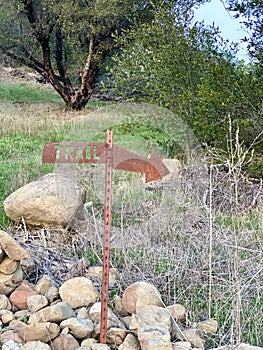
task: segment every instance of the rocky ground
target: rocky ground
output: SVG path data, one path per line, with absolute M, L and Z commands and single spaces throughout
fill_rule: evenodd
M 10 235 L 4 231 L 0 231 L 0 343 L 3 350 L 52 350 L 108 350 L 112 349 L 129 350 L 178 350 L 205 349 L 207 338 L 217 332 L 218 326 L 216 321 L 212 319 L 190 324 L 186 318 L 186 310 L 183 305 L 177 304 L 165 306 L 160 293 L 153 285 L 144 281 L 140 281 L 133 283 L 126 288 L 122 295 L 115 295 L 108 311 L 107 324 L 106 343 L 100 343 L 101 318 L 100 288 L 102 271 L 102 267 L 89 267 L 88 261 L 82 260 L 68 262 L 68 272 L 71 271 L 71 276 L 82 275 L 77 277 L 70 277 L 70 274 L 64 276 L 64 281 L 58 284 L 47 273 L 40 276 L 35 284 L 29 282 L 27 277 L 36 268 L 35 261 L 36 252 L 28 251 Z M 226 347 L 220 349 L 258 350 L 262 348 L 242 344 Z M 113 286 L 117 283 L 118 272 L 114 269 L 110 269 L 109 286 Z

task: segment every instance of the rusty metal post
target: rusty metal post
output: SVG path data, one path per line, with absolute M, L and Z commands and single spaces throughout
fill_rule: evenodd
M 106 143 L 106 151 L 105 174 L 105 191 L 104 214 L 104 233 L 103 256 L 103 266 L 102 279 L 101 302 L 101 308 L 100 331 L 100 343 L 106 344 L 107 320 L 108 313 L 109 285 L 109 276 L 110 254 L 110 239 L 111 217 L 112 193 L 112 183 L 113 153 L 113 133 L 111 130 L 107 130 Z

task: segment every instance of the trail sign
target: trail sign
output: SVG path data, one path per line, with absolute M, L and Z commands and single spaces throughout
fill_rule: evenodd
M 113 134 L 111 130 L 107 130 L 106 143 L 98 142 L 54 142 L 45 144 L 43 149 L 42 160 L 43 163 L 56 163 L 105 164 L 105 188 L 104 211 L 104 229 L 103 252 L 103 271 L 102 278 L 101 301 L 100 342 L 106 344 L 107 321 L 108 309 L 108 289 L 109 277 L 110 255 L 110 238 L 111 216 L 112 179 L 112 169 L 144 173 L 146 174 L 146 182 L 157 180 L 170 173 L 157 154 L 153 151 L 150 158 L 145 158 L 117 146 L 113 146 Z
M 105 163 L 106 158 L 106 144 L 101 142 L 53 142 L 45 144 L 42 159 L 43 163 L 73 163 L 88 164 Z M 168 174 L 168 170 L 162 162 L 157 153 L 153 152 L 149 158 L 145 158 L 112 144 L 112 155 L 113 169 L 144 173 L 146 174 L 146 182 L 157 180 Z

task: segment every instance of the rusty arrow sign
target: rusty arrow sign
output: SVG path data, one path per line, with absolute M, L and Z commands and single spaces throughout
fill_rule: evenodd
M 96 142 L 58 142 L 48 143 L 44 145 L 42 157 L 43 163 L 94 163 L 105 163 L 105 191 L 104 214 L 103 268 L 102 280 L 101 303 L 102 301 L 101 312 L 100 337 L 100 342 L 106 344 L 108 304 L 109 297 L 108 292 L 110 257 L 110 237 L 111 215 L 112 178 L 112 169 L 144 173 L 146 174 L 146 182 L 159 179 L 168 174 L 169 172 L 157 154 L 154 151 L 149 158 L 145 158 L 117 146 L 113 146 L 113 134 L 111 130 L 107 130 L 106 143 Z
M 42 157 L 43 163 L 87 163 L 85 164 L 94 163 L 92 164 L 101 163 L 106 163 L 106 144 L 99 142 L 54 142 L 45 144 Z M 146 182 L 157 180 L 168 174 L 168 170 L 162 162 L 157 153 L 153 152 L 149 158 L 145 158 L 117 146 L 113 145 L 112 149 L 113 169 L 144 173 L 146 174 Z

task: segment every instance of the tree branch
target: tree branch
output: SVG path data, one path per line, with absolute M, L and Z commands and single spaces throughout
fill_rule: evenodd
M 60 77 L 60 79 L 68 89 L 70 94 L 74 94 L 73 88 L 68 75 L 67 72 L 67 71 L 63 63 L 63 39 L 60 26 L 58 25 L 57 24 L 56 31 L 56 53 L 55 55 L 57 67 Z

